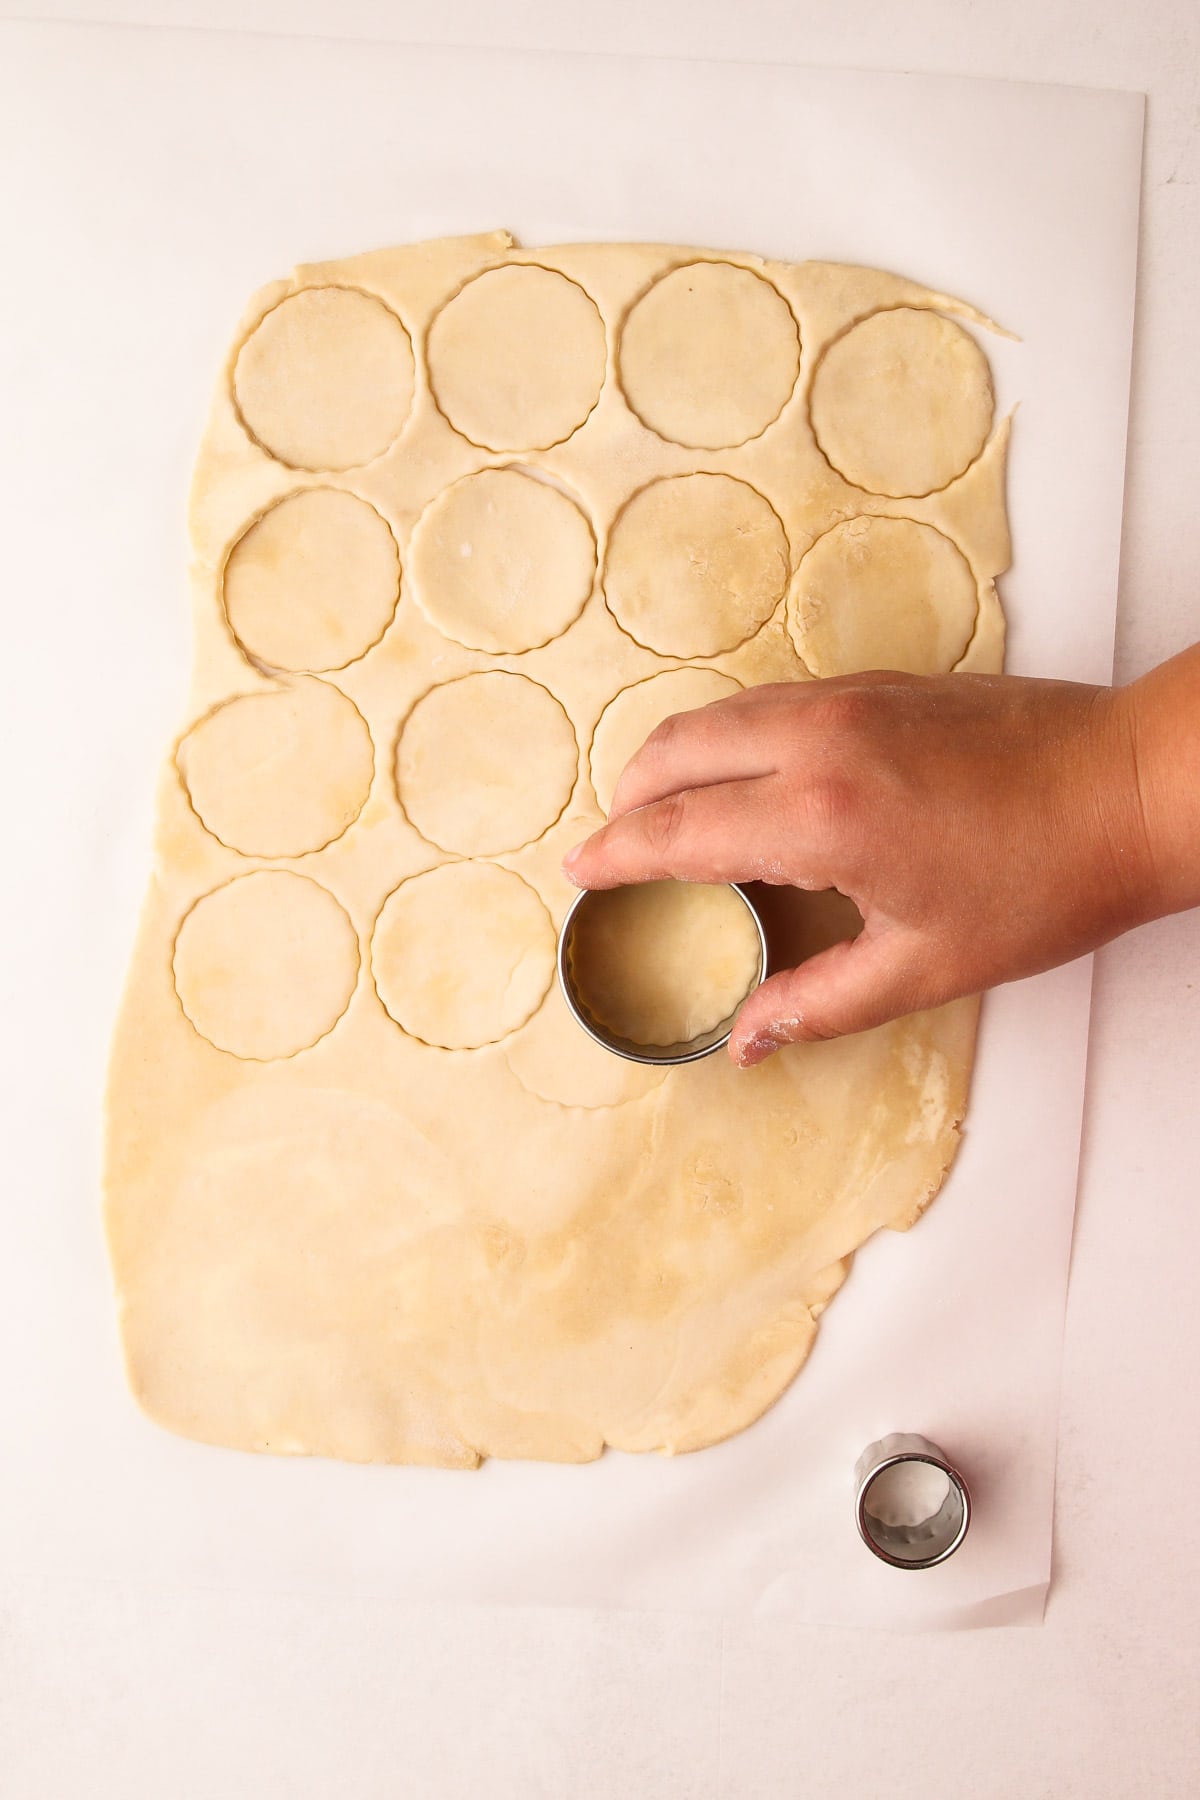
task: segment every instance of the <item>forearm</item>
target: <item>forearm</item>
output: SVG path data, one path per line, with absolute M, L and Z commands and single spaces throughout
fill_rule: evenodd
M 1123 690 L 1120 698 L 1131 735 L 1150 872 L 1147 917 L 1159 916 L 1200 905 L 1200 648 L 1199 644 L 1163 664 Z

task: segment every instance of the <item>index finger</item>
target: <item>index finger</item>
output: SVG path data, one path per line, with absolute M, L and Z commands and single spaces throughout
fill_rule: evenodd
M 768 778 L 757 777 L 678 791 L 614 819 L 573 850 L 563 862 L 564 873 L 579 887 L 605 888 L 670 878 L 712 883 L 762 879 L 768 865 L 777 862 L 781 824 L 774 785 Z

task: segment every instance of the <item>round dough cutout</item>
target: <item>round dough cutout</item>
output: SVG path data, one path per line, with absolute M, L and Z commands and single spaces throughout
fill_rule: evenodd
M 314 287 L 289 295 L 267 313 L 242 346 L 235 365 L 233 383 L 235 402 L 246 429 L 266 451 L 291 467 L 315 471 L 344 470 L 371 462 L 390 447 L 408 419 L 414 394 L 415 366 L 411 340 L 403 324 L 380 299 L 352 288 Z
M 901 307 L 876 313 L 850 328 L 830 345 L 819 362 L 812 385 L 810 416 L 815 439 L 829 464 L 849 482 L 869 492 L 894 497 L 920 497 L 948 486 L 978 457 L 991 429 L 994 401 L 989 363 L 973 337 L 957 323 L 929 310 Z
M 282 871 L 258 871 L 238 877 L 198 900 L 181 924 L 173 949 L 173 976 L 180 1004 L 197 1033 L 217 1048 L 245 1060 L 266 1061 L 289 1057 L 313 1045 L 333 1028 L 348 1006 L 359 974 L 358 936 L 344 910 L 327 890 L 309 878 Z
M 747 269 L 723 262 L 697 262 L 672 270 L 657 281 L 633 306 L 623 326 L 619 352 L 620 381 L 628 404 L 640 421 L 661 437 L 689 447 L 714 449 L 735 447 L 761 435 L 779 416 L 795 388 L 800 362 L 799 330 L 788 303 L 767 280 Z
M 400 584 L 399 552 L 388 524 L 371 505 L 352 494 L 334 488 L 314 487 L 285 496 L 251 525 L 229 552 L 222 581 L 227 622 L 240 645 L 253 659 L 269 667 L 295 673 L 337 670 L 358 659 L 380 639 L 394 616 Z
M 556 936 L 547 910 L 534 890 L 514 873 L 488 863 L 448 863 L 404 881 L 386 900 L 374 928 L 371 962 L 379 998 L 389 1015 L 405 1032 L 429 1045 L 450 1049 L 472 1049 L 499 1041 L 523 1025 L 543 1000 L 555 972 Z
M 889 669 L 928 674 L 950 671 L 965 653 L 975 627 L 978 603 L 976 582 L 967 560 L 955 544 L 932 526 L 905 519 L 860 516 L 838 525 L 818 538 L 799 564 L 789 605 L 789 628 L 799 655 L 814 676 L 835 676 L 871 669 Z
M 396 756 L 396 791 L 406 815 L 422 836 L 442 849 L 466 856 L 489 856 L 516 849 L 540 836 L 556 821 L 569 801 L 578 772 L 578 747 L 573 727 L 563 707 L 545 687 L 516 673 L 488 671 L 468 675 L 433 689 L 415 704 L 401 729 Z
M 442 635 L 469 648 L 497 654 L 513 654 L 540 647 L 563 633 L 578 618 L 592 590 L 597 554 L 591 528 L 581 509 L 558 488 L 516 468 L 487 469 L 461 479 L 435 498 L 420 517 L 411 542 L 409 568 L 413 594 L 420 609 Z
M 605 328 L 597 306 L 575 281 L 538 265 L 511 265 L 485 272 L 471 280 L 435 315 L 426 341 L 430 380 L 436 402 L 449 423 L 473 444 L 494 451 L 545 450 L 569 437 L 587 420 L 598 399 L 605 379 L 607 355 Z
M 638 1063 L 610 1053 L 584 1031 L 569 1010 L 556 980 L 535 1015 L 505 1046 L 504 1053 L 512 1071 L 525 1090 L 550 1103 L 593 1110 L 611 1108 L 639 1098 L 661 1084 L 667 1073 L 667 1066 Z
M 357 818 L 367 798 L 373 774 L 373 743 L 364 719 L 347 696 L 325 682 L 306 679 L 276 690 L 230 699 L 201 719 L 182 740 L 175 759 L 190 802 L 204 827 L 224 845 L 252 857 L 295 857 L 320 849 L 341 836 Z
M 625 688 L 608 704 L 596 726 L 589 755 L 590 775 L 599 805 L 608 814 L 616 787 L 623 769 L 659 724 L 674 714 L 690 711 L 741 691 L 740 682 L 712 668 L 683 668 L 660 673 Z
M 781 521 L 768 501 L 755 488 L 725 474 L 698 473 L 658 479 L 636 493 L 619 514 L 610 536 L 603 582 L 605 600 L 620 625 L 638 644 L 665 655 L 686 658 L 730 651 L 756 633 L 772 614 L 786 590 L 789 569 L 787 540 Z

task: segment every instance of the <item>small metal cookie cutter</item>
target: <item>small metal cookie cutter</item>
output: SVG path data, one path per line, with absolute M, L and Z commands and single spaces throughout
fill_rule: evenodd
M 728 1043 L 741 1002 L 728 1016 L 706 1032 L 692 1039 L 665 1046 L 640 1043 L 613 1032 L 594 1017 L 576 988 L 570 958 L 572 936 L 582 910 L 603 897 L 603 890 L 585 890 L 579 893 L 567 913 L 559 934 L 557 954 L 558 977 L 565 1000 L 575 1019 L 594 1041 L 611 1052 L 628 1060 L 651 1065 L 683 1065 L 697 1061 L 721 1049 Z M 741 887 L 730 883 L 731 891 L 738 895 L 754 923 L 759 941 L 759 969 L 748 993 L 765 979 L 768 966 L 768 946 L 764 923 L 753 903 Z
M 893 1433 L 869 1445 L 855 1466 L 855 1517 L 860 1536 L 877 1558 L 897 1568 L 925 1569 L 943 1562 L 959 1548 L 968 1532 L 971 1516 L 971 1497 L 964 1477 L 936 1444 L 918 1434 Z

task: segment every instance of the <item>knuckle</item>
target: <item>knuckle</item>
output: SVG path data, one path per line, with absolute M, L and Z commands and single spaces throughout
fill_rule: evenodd
M 656 856 L 667 856 L 677 847 L 684 832 L 690 813 L 686 794 L 681 792 L 669 796 L 646 809 L 643 821 L 647 844 Z
M 805 794 L 809 826 L 824 840 L 839 840 L 862 821 L 862 797 L 858 783 L 843 769 L 834 767 L 821 770 L 810 777 Z
M 822 724 L 827 733 L 849 736 L 861 735 L 874 721 L 880 706 L 876 684 L 856 683 L 852 685 L 839 686 L 824 693 L 821 698 L 821 712 Z
M 668 715 L 654 727 L 645 741 L 644 750 L 656 761 L 664 759 L 678 743 L 686 714 L 677 714 Z

